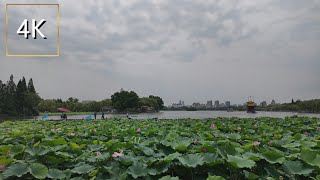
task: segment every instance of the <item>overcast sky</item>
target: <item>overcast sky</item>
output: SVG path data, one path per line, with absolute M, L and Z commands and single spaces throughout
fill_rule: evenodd
M 254 96 L 257 102 L 264 100 L 270 102 L 273 98 L 278 102 L 288 102 L 292 99 L 309 99 L 320 98 L 320 0 L 173 0 L 96 0 L 92 1 L 66 0 L 60 0 L 61 20 L 61 56 L 54 58 L 21 58 L 5 57 L 5 1 L 0 1 L 0 79 L 6 81 L 12 73 L 17 80 L 22 77 L 33 78 L 37 90 L 42 98 L 61 98 L 76 97 L 82 100 L 101 100 L 109 97 L 121 88 L 135 91 L 141 96 L 152 94 L 161 96 L 164 100 L 166 105 L 182 100 L 188 104 L 210 100 L 231 101 L 232 104 L 245 102 L 248 96 Z M 7 1 L 7 3 L 15 3 L 24 1 Z M 51 3 L 56 1 L 46 1 Z

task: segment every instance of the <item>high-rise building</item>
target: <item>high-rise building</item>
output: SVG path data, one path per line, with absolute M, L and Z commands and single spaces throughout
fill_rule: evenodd
M 208 101 L 207 100 L 206 107 L 208 109 L 212 109 L 213 108 L 213 104 L 212 100 Z
M 194 102 L 192 105 L 193 108 L 197 108 L 197 109 L 201 107 L 201 104 L 199 103 Z
M 231 105 L 231 102 L 230 101 L 226 101 L 225 104 L 225 105 L 228 109 Z
M 214 106 L 215 108 L 219 108 L 219 104 L 220 106 L 218 99 L 216 102 L 215 100 Z
M 267 102 L 266 101 L 262 101 L 260 104 L 260 106 L 265 107 L 263 106 L 267 106 Z
M 172 106 L 174 108 L 182 108 L 184 105 L 185 107 L 184 102 L 185 101 L 180 100 L 179 103 L 173 103 Z
M 275 100 L 272 100 L 271 105 L 275 105 L 276 104 Z

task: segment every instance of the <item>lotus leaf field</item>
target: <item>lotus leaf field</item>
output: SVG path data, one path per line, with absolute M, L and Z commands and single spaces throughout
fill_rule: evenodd
M 271 118 L 242 119 L 236 118 L 223 118 L 199 120 L 189 119 L 165 120 L 133 120 L 115 119 L 86 121 L 82 120 L 54 121 L 6 121 L 0 124 L 0 179 L 117 179 L 206 179 L 212 180 L 225 179 L 320 179 L 320 120 L 315 118 L 292 117 L 283 119 Z

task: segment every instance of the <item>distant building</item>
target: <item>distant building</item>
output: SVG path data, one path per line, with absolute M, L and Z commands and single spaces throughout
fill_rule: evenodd
M 222 103 L 218 106 L 222 108 L 223 108 L 227 106 L 223 103 Z
M 225 104 L 225 105 L 228 109 L 231 105 L 231 102 L 230 101 L 226 101 Z
M 260 106 L 265 107 L 263 106 L 267 106 L 267 102 L 265 101 L 264 101 L 260 103 Z
M 220 105 L 218 99 L 216 102 L 215 100 L 214 106 L 215 108 L 219 108 Z
M 199 103 L 195 103 L 195 101 L 192 105 L 193 108 L 195 108 L 199 109 L 201 106 L 201 104 Z
M 172 106 L 174 108 L 181 108 L 185 106 L 184 103 L 184 101 L 180 100 L 179 103 L 173 103 Z
M 213 108 L 213 104 L 212 100 L 208 101 L 207 100 L 206 107 L 208 109 L 212 109 Z
M 275 105 L 276 104 L 275 100 L 272 100 L 271 103 L 271 105 Z

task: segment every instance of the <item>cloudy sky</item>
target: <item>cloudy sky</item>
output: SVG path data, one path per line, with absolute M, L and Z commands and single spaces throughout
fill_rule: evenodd
M 21 58 L 5 57 L 5 3 L 19 3 L 24 1 L 0 1 L 0 58 L 0 79 L 4 81 L 12 74 L 18 79 L 24 76 L 33 78 L 39 94 L 44 98 L 60 98 L 77 97 L 83 100 L 99 100 L 107 98 L 112 94 L 122 88 L 135 91 L 141 96 L 152 94 L 162 96 L 167 105 L 182 99 L 188 104 L 218 99 L 222 101 L 229 100 L 233 103 L 242 103 L 247 100 L 247 96 L 255 96 L 256 101 L 275 99 L 278 102 L 287 102 L 293 99 L 307 99 L 320 98 L 320 0 L 153 0 L 107 0 L 84 1 L 74 0 L 46 1 L 49 3 L 56 2 L 60 3 L 61 19 L 61 56 L 53 58 Z

